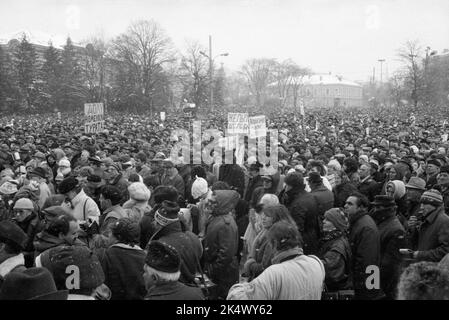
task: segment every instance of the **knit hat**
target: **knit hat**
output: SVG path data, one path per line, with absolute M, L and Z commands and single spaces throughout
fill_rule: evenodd
M 396 203 L 393 197 L 385 195 L 376 195 L 374 199 L 373 206 L 378 207 L 392 207 L 396 206 Z
M 429 190 L 423 193 L 420 199 L 420 202 L 424 204 L 429 204 L 437 207 L 442 205 L 443 203 L 443 198 L 441 194 L 438 190 L 432 189 Z
M 167 244 L 160 241 L 151 241 L 147 247 L 147 254 L 145 262 L 148 266 L 158 271 L 171 274 L 176 273 L 180 271 L 181 260 L 179 254 L 173 246 Z
M 406 184 L 406 188 L 413 189 L 421 190 L 423 191 L 427 190 L 425 188 L 426 183 L 425 180 L 422 179 L 418 177 L 411 177 L 407 185 Z
M 147 201 L 150 199 L 151 195 L 151 191 L 147 188 L 145 184 L 140 182 L 133 182 L 128 188 L 129 194 L 131 199 L 133 199 L 137 201 Z
M 438 167 L 441 167 L 441 162 L 435 159 L 431 159 L 427 161 L 428 166 L 430 164 L 434 165 Z
M 34 210 L 34 206 L 32 201 L 30 199 L 26 198 L 21 198 L 17 200 L 14 206 L 14 209 L 25 209 Z
M 197 177 L 194 181 L 192 185 L 191 191 L 193 199 L 197 199 L 208 191 L 208 185 L 207 181 L 203 178 L 199 177 Z
M 70 161 L 66 159 L 61 159 L 58 164 L 59 167 L 68 167 L 70 168 L 71 166 Z
M 17 224 L 10 220 L 5 220 L 0 222 L 0 242 L 11 242 L 15 244 L 23 249 L 26 243 L 28 238 L 26 234 L 24 232 Z
M 68 294 L 68 290 L 57 290 L 55 283 L 51 274 L 46 268 L 37 268 L 33 267 L 25 270 L 22 272 L 11 272 L 6 275 L 0 290 L 0 300 L 67 300 Z
M 58 187 L 59 193 L 61 194 L 65 194 L 71 191 L 77 187 L 79 183 L 79 182 L 75 177 L 71 176 L 70 176 L 61 181 L 61 182 Z
M 324 213 L 324 219 L 325 219 L 331 222 L 337 229 L 341 231 L 345 231 L 349 228 L 349 224 L 348 220 L 342 210 L 338 208 L 333 208 L 328 210 Z
M 104 283 L 105 277 L 101 265 L 95 253 L 86 246 L 82 245 L 64 245 L 62 246 L 58 246 L 45 251 L 40 256 L 40 262 L 41 266 L 47 268 L 52 274 L 58 289 L 67 289 L 66 284 L 67 275 L 66 271 L 68 266 L 75 266 L 79 268 L 80 284 L 80 290 L 92 290 L 100 285 Z
M 179 220 L 179 216 L 178 216 L 180 209 L 177 203 L 176 202 L 164 200 L 162 203 L 160 208 L 156 212 L 154 218 L 157 223 L 161 226 L 166 226 Z

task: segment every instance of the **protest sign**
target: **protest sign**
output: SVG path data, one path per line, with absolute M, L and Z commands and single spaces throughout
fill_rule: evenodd
M 95 133 L 99 132 L 103 130 L 104 124 L 104 110 L 103 103 L 86 103 L 84 106 L 84 110 L 86 118 L 85 125 L 85 133 Z
M 165 121 L 166 117 L 166 113 L 164 112 L 160 112 L 160 117 L 162 121 Z
M 248 120 L 248 113 L 228 113 L 228 129 L 227 134 L 248 134 L 249 129 Z
M 265 137 L 267 132 L 266 127 L 266 120 L 264 115 L 261 116 L 249 117 L 249 137 L 252 138 Z

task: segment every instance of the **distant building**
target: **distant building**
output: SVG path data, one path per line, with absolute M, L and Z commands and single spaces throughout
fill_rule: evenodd
M 314 75 L 304 78 L 300 96 L 302 96 L 306 107 L 360 107 L 363 105 L 362 98 L 363 96 L 362 91 L 362 87 L 360 84 L 344 79 L 340 76 L 330 75 Z

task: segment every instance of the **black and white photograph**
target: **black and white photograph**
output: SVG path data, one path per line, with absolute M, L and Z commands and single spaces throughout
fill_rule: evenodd
M 280 315 L 282 310 L 273 300 L 340 301 L 449 300 L 449 0 L 0 0 L 0 300 L 159 300 L 168 316 L 200 318 Z

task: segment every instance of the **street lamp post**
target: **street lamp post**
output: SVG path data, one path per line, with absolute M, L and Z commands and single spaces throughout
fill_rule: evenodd
M 212 38 L 210 34 L 209 36 L 209 54 L 208 56 L 205 52 L 201 51 L 199 53 L 209 59 L 209 68 L 210 88 L 210 109 L 212 112 L 214 108 L 213 105 L 213 97 L 214 99 L 213 92 L 213 65 L 214 59 L 220 56 L 227 56 L 230 54 L 228 53 L 223 53 L 218 55 L 214 57 L 212 55 Z

